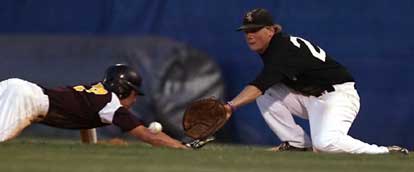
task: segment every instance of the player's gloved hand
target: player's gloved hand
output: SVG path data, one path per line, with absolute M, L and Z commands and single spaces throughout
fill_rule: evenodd
M 214 136 L 210 136 L 205 139 L 197 139 L 192 141 L 188 143 L 184 143 L 184 145 L 190 148 L 195 149 L 199 149 L 206 145 L 206 144 L 215 140 L 215 137 Z

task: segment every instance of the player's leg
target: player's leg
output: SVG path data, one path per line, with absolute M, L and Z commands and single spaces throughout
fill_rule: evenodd
M 300 104 L 295 97 L 286 86 L 279 84 L 274 86 L 268 91 L 257 99 L 257 103 L 263 117 L 270 128 L 279 138 L 283 142 L 288 142 L 292 146 L 296 147 L 301 148 L 311 147 L 311 142 L 309 136 L 305 132 L 301 126 L 297 125 L 291 113 L 292 109 L 296 109 L 297 112 L 302 111 Z
M 41 88 L 34 84 L 20 79 L 10 79 L 0 82 L 0 142 L 4 141 L 9 140 L 17 136 L 22 130 L 33 122 L 46 115 L 48 108 L 49 103 L 48 98 L 43 92 Z
M 97 133 L 95 128 L 91 129 L 81 129 L 80 132 L 80 138 L 82 143 L 89 144 L 96 144 L 97 142 Z
M 336 91 L 325 94 L 318 98 L 315 97 L 311 97 L 307 105 L 308 112 L 311 131 L 311 135 L 314 148 L 322 152 L 332 152 L 337 153 L 342 152 L 359 154 L 360 153 L 374 154 L 387 153 L 388 149 L 385 147 L 368 144 L 353 138 L 348 135 L 348 132 L 359 110 L 359 97 L 351 82 L 346 84 L 336 85 L 335 88 Z

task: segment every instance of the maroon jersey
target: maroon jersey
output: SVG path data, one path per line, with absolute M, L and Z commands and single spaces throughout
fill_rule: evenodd
M 54 127 L 72 129 L 87 129 L 99 127 L 111 124 L 114 124 L 122 129 L 122 131 L 129 131 L 137 126 L 142 125 L 142 121 L 121 105 L 119 99 L 114 93 L 107 91 L 101 83 L 97 83 L 90 85 L 84 85 L 61 87 L 50 89 L 45 88 L 45 94 L 48 95 L 50 104 L 48 113 L 41 123 Z

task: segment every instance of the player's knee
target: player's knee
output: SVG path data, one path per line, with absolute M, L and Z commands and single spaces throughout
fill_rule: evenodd
M 335 142 L 336 143 L 338 138 L 334 136 L 324 135 L 319 136 L 314 138 L 312 138 L 312 143 L 313 147 L 319 151 L 324 152 L 331 152 L 335 146 Z
M 318 138 L 314 138 L 312 141 L 312 143 L 313 147 L 319 151 L 324 151 L 329 144 L 325 139 Z

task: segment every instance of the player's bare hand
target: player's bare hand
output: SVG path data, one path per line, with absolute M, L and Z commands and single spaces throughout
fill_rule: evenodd
M 230 105 L 226 104 L 224 106 L 226 113 L 226 119 L 228 120 L 231 116 L 233 112 L 232 107 L 231 109 Z

